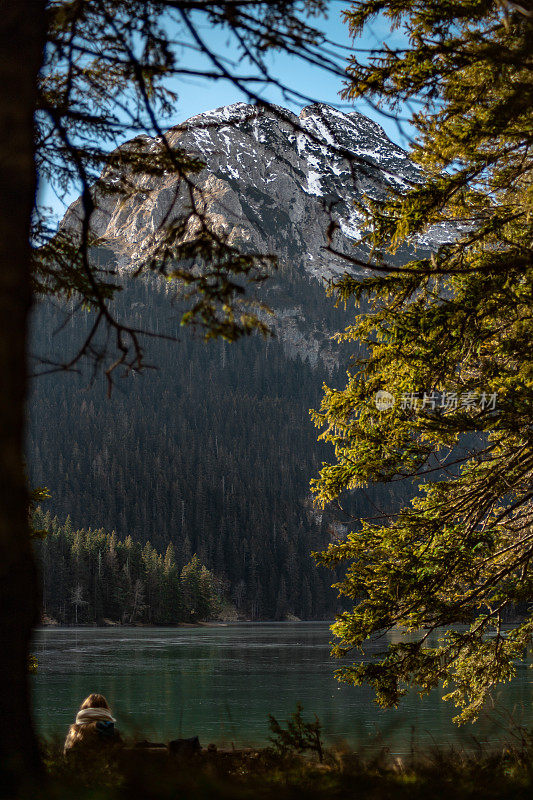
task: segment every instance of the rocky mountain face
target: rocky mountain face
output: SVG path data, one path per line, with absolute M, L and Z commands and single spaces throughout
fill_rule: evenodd
M 329 338 L 350 319 L 354 309 L 336 309 L 324 290 L 324 281 L 348 268 L 343 259 L 326 251 L 329 229 L 338 252 L 366 256 L 356 245 L 362 222 L 355 205 L 366 194 L 376 197 L 420 179 L 420 172 L 377 124 L 357 113 L 344 113 L 322 104 L 307 106 L 298 117 L 283 109 L 263 110 L 240 103 L 197 116 L 167 132 L 170 142 L 201 158 L 206 167 L 194 177 L 212 220 L 239 246 L 279 256 L 279 270 L 264 284 L 265 300 L 275 311 L 276 339 L 265 342 L 257 336 L 231 345 L 221 342 L 204 343 L 185 333 L 177 344 L 152 339 L 149 358 L 159 369 L 118 382 L 109 401 L 103 378 L 91 384 L 87 375 L 52 375 L 35 381 L 28 435 L 28 460 L 32 483 L 50 488 L 53 497 L 46 508 L 62 520 L 70 513 L 73 527 L 101 527 L 144 542 L 149 540 L 162 553 L 171 540 L 182 565 L 195 553 L 221 579 L 223 588 L 242 614 L 255 619 L 296 617 L 328 618 L 340 607 L 330 586 L 335 576 L 317 568 L 309 554 L 321 548 L 345 521 L 312 511 L 308 483 L 329 455 L 309 420 L 308 409 L 319 406 L 323 383 L 344 385 L 348 354 Z M 184 199 L 170 173 L 167 179 L 134 176 L 138 189 L 130 199 L 95 191 L 98 209 L 92 220 L 94 230 L 125 274 L 155 245 L 161 219 L 182 216 Z M 35 310 L 33 349 L 57 360 L 90 330 L 91 315 L 65 316 L 65 309 L 46 301 Z M 144 329 L 163 331 L 176 314 L 158 281 L 133 280 L 115 300 L 119 316 Z M 405 489 L 397 483 L 369 495 L 355 493 L 349 510 L 356 517 L 396 503 Z M 62 223 L 65 228 L 77 229 L 79 204 L 74 202 Z M 433 229 L 421 245 L 430 248 L 449 233 Z M 161 143 L 145 136 L 136 145 L 155 152 Z M 121 175 L 107 172 L 105 180 L 121 182 Z
M 357 112 L 344 113 L 322 103 L 305 107 L 298 116 L 282 108 L 267 110 L 241 102 L 193 117 L 166 133 L 169 143 L 202 160 L 206 166 L 194 179 L 214 228 L 225 231 L 231 244 L 260 253 L 273 253 L 279 258 L 282 275 L 289 267 L 292 274 L 321 284 L 351 268 L 348 262 L 326 250 L 329 232 L 334 250 L 365 259 L 366 253 L 355 245 L 361 234 L 362 218 L 355 205 L 365 196 L 382 197 L 390 190 L 405 188 L 420 179 L 420 169 L 411 162 L 404 151 L 388 139 L 380 126 Z M 182 216 L 188 199 L 174 174 L 165 179 L 129 175 L 137 190 L 130 198 L 96 192 L 98 209 L 93 218 L 93 233 L 105 242 L 122 270 L 128 271 L 152 250 L 159 236 L 159 224 Z M 285 291 L 280 297 L 279 277 L 275 275 L 266 288 L 267 300 L 277 313 L 273 324 L 289 355 L 298 353 L 316 363 L 319 358 L 329 364 L 334 356 L 323 319 Z M 71 207 L 62 225 L 72 228 L 76 226 L 79 201 Z M 136 141 L 144 149 L 157 151 L 159 140 L 140 136 Z M 102 176 L 106 181 L 119 182 L 122 176 L 109 171 Z

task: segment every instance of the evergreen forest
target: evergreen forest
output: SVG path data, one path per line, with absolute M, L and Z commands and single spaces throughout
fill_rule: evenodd
M 123 380 L 117 379 L 108 400 L 104 376 L 53 373 L 34 380 L 28 440 L 28 456 L 31 484 L 49 487 L 52 497 L 45 508 L 63 521 L 69 514 L 74 528 L 103 528 L 143 546 L 149 541 L 162 554 L 171 542 L 179 570 L 195 555 L 220 581 L 239 614 L 249 619 L 329 619 L 342 607 L 331 585 L 336 575 L 315 563 L 311 555 L 336 537 L 339 527 L 373 511 L 375 505 L 388 508 L 413 490 L 398 483 L 355 494 L 343 506 L 348 513 L 317 513 L 312 504 L 308 481 L 326 458 L 330 448 L 318 441 L 308 411 L 319 403 L 324 380 L 341 386 L 350 362 L 335 345 L 336 362 L 305 356 L 305 347 L 290 351 L 286 341 L 253 337 L 231 344 L 221 341 L 206 343 L 186 330 L 176 343 L 153 339 L 146 357 L 157 369 Z M 305 307 L 304 334 L 320 336 L 327 342 L 331 331 L 342 326 L 347 314 L 326 297 L 320 282 L 303 277 L 288 265 L 269 280 L 266 299 L 272 307 Z M 114 300 L 132 323 L 160 333 L 173 332 L 171 320 L 177 317 L 172 298 L 157 283 L 139 280 Z M 57 359 L 89 330 L 92 314 L 77 314 L 64 325 L 65 305 L 42 301 L 34 315 L 34 353 L 55 348 Z
M 36 542 L 43 594 L 43 616 L 61 624 L 102 624 L 113 622 L 125 624 L 143 623 L 165 625 L 187 622 L 191 623 L 211 619 L 222 610 L 221 587 L 212 574 L 195 555 L 180 569 L 176 563 L 173 545 L 169 543 L 163 556 L 148 542 L 143 546 L 134 542 L 130 536 L 121 541 L 114 531 L 110 534 L 101 529 L 73 530 L 69 517 L 62 526 L 55 517 L 36 509 L 33 521 L 35 527 L 46 531 L 46 535 Z

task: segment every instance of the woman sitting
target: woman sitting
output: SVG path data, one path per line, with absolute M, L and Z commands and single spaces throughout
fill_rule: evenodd
M 105 697 L 100 694 L 91 694 L 82 703 L 76 717 L 75 723 L 70 726 L 64 745 L 64 753 L 66 754 L 74 748 L 82 747 L 99 748 L 121 742 L 121 737 L 115 729 L 115 720 L 111 713 L 109 705 Z

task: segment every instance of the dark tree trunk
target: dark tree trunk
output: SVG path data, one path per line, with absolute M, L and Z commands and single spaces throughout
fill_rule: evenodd
M 27 519 L 27 493 L 23 465 L 27 379 L 26 357 L 28 321 L 31 299 L 29 230 L 36 185 L 34 161 L 33 115 L 36 102 L 36 78 L 42 62 L 45 28 L 45 0 L 2 0 L 0 19 L 0 793 L 13 794 L 23 781 L 30 781 L 40 774 L 41 765 L 32 719 L 28 675 L 28 657 L 32 628 L 38 619 L 39 593 Z

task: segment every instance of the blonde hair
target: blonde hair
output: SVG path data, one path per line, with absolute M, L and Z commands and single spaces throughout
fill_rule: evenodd
M 87 708 L 101 708 L 110 709 L 107 699 L 102 694 L 92 693 L 83 701 L 81 705 L 79 711 L 83 710 Z
M 67 734 L 64 746 L 64 754 L 81 744 L 86 748 L 100 748 L 102 744 L 102 740 L 99 734 L 96 721 L 87 723 L 81 724 L 75 723 L 71 725 Z M 81 704 L 79 711 L 86 709 L 95 708 L 110 709 L 109 703 L 103 695 L 96 693 L 91 693 Z M 115 735 L 115 741 L 120 741 L 120 736 Z

